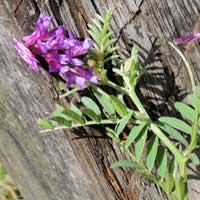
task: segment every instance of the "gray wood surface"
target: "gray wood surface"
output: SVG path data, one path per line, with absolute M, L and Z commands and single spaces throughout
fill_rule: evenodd
M 164 43 L 164 39 L 172 40 L 176 37 L 191 32 L 200 14 L 200 0 L 194 0 L 97 0 L 30 0 L 0 0 L 0 161 L 5 164 L 26 200 L 66 200 L 70 199 L 93 200 L 112 200 L 116 199 L 129 200 L 158 200 L 165 199 L 160 191 L 153 185 L 135 174 L 125 170 L 118 169 L 114 171 L 110 169 L 110 164 L 117 159 L 123 158 L 118 147 L 102 136 L 104 136 L 103 130 L 99 130 L 86 128 L 77 130 L 61 131 L 53 133 L 38 133 L 41 129 L 37 124 L 37 119 L 42 116 L 46 116 L 53 111 L 55 102 L 65 105 L 70 101 L 76 101 L 80 98 L 76 95 L 66 100 L 58 101 L 58 81 L 42 70 L 42 74 L 37 74 L 29 70 L 19 57 L 13 48 L 12 43 L 13 34 L 18 39 L 32 31 L 40 11 L 44 10 L 50 15 L 54 16 L 54 25 L 64 24 L 67 29 L 74 32 L 79 37 L 86 37 L 86 25 L 97 12 L 103 15 L 110 6 L 114 9 L 111 27 L 118 39 L 118 43 L 122 57 L 127 57 L 133 44 L 139 46 L 140 59 L 143 64 L 154 77 L 145 76 L 140 83 L 141 88 L 139 93 L 150 113 L 154 116 L 161 114 L 173 114 L 173 101 L 182 100 L 185 96 L 185 91 L 190 91 L 190 84 L 184 66 L 176 54 Z M 197 82 L 200 83 L 199 46 L 197 41 L 195 44 L 185 51 L 192 62 Z M 190 177 L 191 199 L 196 200 L 200 198 L 199 191 L 200 186 L 198 170 L 194 169 Z M 88 137 L 76 139 L 78 133 Z

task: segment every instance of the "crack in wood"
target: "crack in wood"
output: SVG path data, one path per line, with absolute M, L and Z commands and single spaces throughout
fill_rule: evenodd
M 24 0 L 18 0 L 20 1 L 15 3 L 17 4 L 12 4 L 16 6 L 13 6 L 12 11 L 12 12 L 14 15 L 15 17 L 17 15 L 17 11 L 18 11 L 23 1 Z
M 114 44 L 115 45 L 116 45 L 123 34 L 125 28 L 134 20 L 137 15 L 139 15 L 140 11 L 141 11 L 140 8 L 143 2 L 143 0 L 142 0 L 138 6 L 137 10 L 133 13 L 132 14 L 132 15 L 122 27 L 120 28 L 119 33 Z
M 121 186 L 118 180 L 108 164 L 107 163 L 107 159 L 106 161 L 103 157 L 101 160 L 102 169 L 104 174 L 104 175 L 112 189 L 113 189 L 115 193 L 120 200 L 128 200 L 128 199 L 125 195 Z

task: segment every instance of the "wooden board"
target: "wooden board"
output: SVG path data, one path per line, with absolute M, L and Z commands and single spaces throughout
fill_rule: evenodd
M 16 182 L 26 200 L 62 200 L 75 199 L 107 200 L 122 199 L 132 200 L 137 199 L 156 200 L 165 199 L 161 192 L 153 185 L 135 174 L 128 171 L 119 169 L 114 171 L 110 169 L 110 164 L 119 158 L 123 158 L 118 147 L 104 137 L 103 129 L 86 128 L 81 130 L 60 131 L 55 133 L 38 133 L 41 129 L 37 124 L 37 119 L 42 116 L 46 116 L 53 111 L 55 102 L 65 105 L 70 101 L 75 101 L 79 99 L 78 95 L 65 101 L 58 101 L 58 81 L 43 71 L 39 75 L 29 70 L 16 53 L 12 45 L 13 34 L 18 40 L 24 35 L 30 33 L 34 28 L 34 24 L 38 17 L 40 11 L 44 11 L 50 15 L 54 15 L 54 25 L 64 24 L 67 29 L 74 32 L 79 37 L 87 36 L 86 25 L 97 12 L 103 15 L 110 6 L 114 9 L 111 27 L 118 39 L 118 44 L 121 48 L 120 55 L 127 57 L 133 44 L 139 47 L 141 63 L 157 78 L 145 76 L 139 85 L 143 88 L 139 91 L 140 97 L 144 100 L 146 107 L 154 117 L 164 113 L 172 115 L 173 101 L 182 100 L 185 96 L 184 90 L 189 91 L 190 85 L 186 71 L 178 56 L 164 43 L 163 39 L 173 40 L 174 38 L 191 32 L 200 15 L 200 4 L 199 0 L 184 1 L 180 0 L 175 1 L 171 0 L 97 0 L 47 0 L 0 0 L 0 110 L 0 159 L 6 166 Z M 198 42 L 186 52 L 193 62 L 196 80 L 200 82 L 200 68 L 198 64 L 200 59 Z M 191 176 L 191 197 L 195 200 L 200 199 L 198 192 L 200 185 L 197 172 Z M 74 139 L 78 134 L 82 136 L 78 139 Z

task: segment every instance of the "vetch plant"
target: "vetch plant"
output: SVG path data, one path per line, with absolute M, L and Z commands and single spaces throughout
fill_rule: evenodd
M 39 19 L 36 25 L 36 31 L 30 36 L 24 37 L 25 45 L 15 40 L 15 48 L 32 69 L 39 72 L 39 65 L 38 56 L 43 57 L 49 65 L 49 71 L 58 73 L 66 80 L 66 84 L 61 83 L 60 88 L 67 92 L 60 97 L 65 97 L 83 89 L 89 88 L 95 98 L 84 96 L 81 99 L 81 106 L 77 107 L 76 105 L 72 104 L 67 108 L 57 105 L 54 113 L 47 119 L 40 119 L 39 124 L 46 129 L 40 132 L 45 132 L 78 127 L 94 125 L 104 125 L 106 129 L 106 133 L 113 141 L 119 145 L 128 160 L 120 160 L 112 164 L 111 168 L 122 167 L 129 167 L 135 170 L 140 174 L 153 182 L 163 190 L 171 200 L 189 200 L 187 174 L 186 168 L 189 161 L 199 165 L 198 156 L 194 153 L 197 146 L 197 134 L 200 123 L 199 117 L 200 111 L 200 87 L 196 86 L 190 66 L 183 55 L 174 44 L 169 43 L 172 47 L 182 59 L 189 74 L 192 86 L 192 94 L 188 96 L 189 102 L 185 104 L 181 102 L 176 102 L 175 106 L 184 119 L 180 119 L 175 117 L 163 116 L 154 121 L 150 117 L 136 93 L 136 86 L 141 77 L 145 72 L 140 64 L 138 60 L 138 48 L 132 47 L 131 56 L 128 60 L 122 61 L 116 53 L 115 40 L 112 36 L 113 34 L 109 29 L 112 12 L 110 9 L 104 18 L 97 14 L 95 19 L 88 26 L 89 28 L 88 32 L 92 39 L 87 38 L 83 41 L 74 38 L 73 34 L 69 33 L 67 38 L 63 25 L 48 32 L 48 28 L 52 19 L 42 14 Z M 107 74 L 107 69 L 112 69 L 113 75 L 119 77 L 121 81 L 120 85 L 110 80 Z M 135 105 L 136 109 L 129 108 L 123 98 L 126 94 Z M 104 85 L 110 87 L 115 91 L 115 95 L 111 95 L 104 89 Z M 177 39 L 176 42 L 179 43 L 195 39 L 189 36 L 189 38 Z M 126 134 L 126 138 L 121 138 L 124 131 Z M 143 151 L 146 147 L 147 151 Z

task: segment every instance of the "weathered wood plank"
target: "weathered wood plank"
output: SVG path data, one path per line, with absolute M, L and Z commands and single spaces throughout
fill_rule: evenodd
M 172 39 L 176 36 L 180 36 L 190 32 L 200 13 L 200 4 L 198 0 L 187 1 L 143 0 L 103 0 L 95 1 L 91 0 L 59 1 L 51 0 L 47 1 L 41 0 L 36 1 L 20 0 L 11 1 L 0 0 L 0 26 L 2 31 L 0 41 L 1 46 L 0 51 L 0 112 L 1 116 L 0 121 L 1 126 L 0 133 L 0 158 L 6 165 L 20 187 L 25 198 L 30 200 L 35 199 L 101 199 L 164 199 L 164 197 L 160 196 L 153 185 L 144 186 L 144 182 L 134 174 L 132 175 L 124 170 L 113 171 L 109 168 L 111 162 L 122 156 L 118 148 L 114 146 L 105 138 L 101 139 L 91 138 L 93 136 L 102 137 L 101 133 L 93 129 L 85 129 L 82 134 L 87 134 L 87 139 L 72 140 L 76 131 L 70 131 L 48 134 L 40 134 L 36 121 L 39 116 L 43 116 L 52 111 L 57 95 L 57 81 L 44 72 L 39 76 L 27 69 L 21 62 L 12 47 L 12 34 L 19 38 L 31 31 L 40 11 L 44 10 L 55 17 L 54 25 L 63 24 L 79 37 L 86 37 L 86 25 L 94 15 L 96 11 L 103 15 L 108 7 L 114 7 L 113 18 L 111 27 L 118 39 L 118 44 L 122 49 L 121 53 L 125 58 L 129 53 L 132 44 L 137 44 L 140 48 L 141 62 L 148 66 L 148 70 L 158 78 L 145 77 L 141 83 L 142 88 L 140 93 L 153 117 L 163 113 L 170 113 L 173 108 L 173 101 L 181 100 L 184 95 L 181 90 L 190 87 L 186 72 L 180 61 L 167 45 L 158 46 L 163 43 L 161 38 Z M 195 66 L 196 77 L 200 82 L 199 51 L 196 45 L 189 53 Z M 192 181 L 190 186 L 198 189 L 199 183 Z M 198 199 L 198 194 L 192 190 L 192 199 Z M 78 97 L 69 100 L 76 101 Z M 156 110 L 154 105 L 158 106 Z
M 37 117 L 48 115 L 46 112 L 52 112 L 54 106 L 56 95 L 56 91 L 51 91 L 57 87 L 56 81 L 49 76 L 43 71 L 41 76 L 30 71 L 21 61 L 12 46 L 12 34 L 21 39 L 23 33 L 27 33 L 31 28 L 39 13 L 28 1 L 19 1 L 18 5 L 9 4 L 9 1 L 4 1 L 5 5 L 1 3 L 1 16 L 7 20 L 1 21 L 1 27 L 2 31 L 1 40 L 1 84 L 0 88 L 1 98 L 1 125 L 0 158 L 6 166 L 18 185 L 20 190 L 25 198 L 30 200 L 35 199 L 56 199 L 103 199 L 131 199 L 136 198 L 135 192 L 137 188 L 135 185 L 134 191 L 128 184 L 129 180 L 128 175 L 125 171 L 118 170 L 116 175 L 110 168 L 110 163 L 117 159 L 111 143 L 106 139 L 100 139 L 88 138 L 80 140 L 72 140 L 74 136 L 71 131 L 48 134 L 40 134 L 37 122 Z M 12 11 L 11 15 L 17 18 L 17 26 L 5 6 Z M 94 130 L 87 133 L 91 136 L 96 135 L 103 136 Z M 156 191 L 154 185 L 151 189 Z

